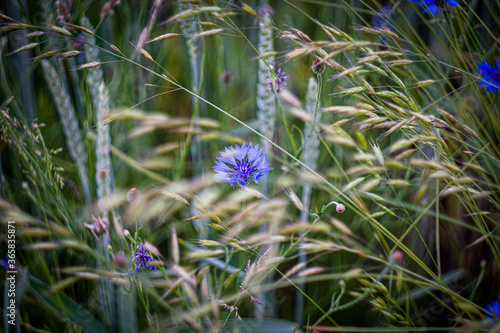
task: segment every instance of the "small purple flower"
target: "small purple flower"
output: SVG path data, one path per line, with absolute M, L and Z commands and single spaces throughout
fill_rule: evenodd
M 487 305 L 487 312 L 492 316 L 487 315 L 485 316 L 487 321 L 487 323 L 486 324 L 494 327 L 500 323 L 500 303 L 497 301 L 493 301 L 491 304 Z
M 423 14 L 430 13 L 434 14 L 434 15 L 438 13 L 438 9 L 436 4 L 436 0 L 411 0 L 409 1 L 415 2 L 419 2 L 419 6 L 424 7 L 424 9 L 422 12 Z M 446 2 L 452 6 L 460 5 L 459 4 L 459 2 L 454 0 L 446 0 Z
M 497 61 L 497 66 L 495 67 L 491 66 L 485 61 L 478 64 L 479 69 L 478 70 L 478 74 L 480 74 L 483 80 L 479 81 L 479 85 L 480 84 L 485 87 L 487 92 L 495 92 L 500 90 L 500 57 Z
M 221 157 L 217 157 L 213 170 L 217 172 L 215 176 L 218 180 L 218 182 L 226 181 L 234 188 L 235 183 L 239 183 L 242 186 L 246 186 L 252 179 L 257 185 L 259 179 L 273 169 L 269 167 L 270 163 L 266 160 L 267 154 L 263 154 L 263 149 L 259 150 L 259 146 L 257 144 L 254 148 L 252 143 L 247 146 L 244 142 L 241 147 L 237 145 L 233 146 L 225 147 L 225 152 L 220 152 Z
M 84 43 L 84 38 L 83 34 L 78 34 L 73 44 L 73 48 L 82 52 L 80 53 L 79 57 L 81 62 L 83 62 L 85 59 L 84 47 L 85 41 Z
M 286 74 L 281 68 L 276 71 L 276 75 L 272 79 L 267 82 L 270 86 L 271 90 L 276 90 L 276 92 L 278 92 L 285 88 L 284 87 L 288 85 L 289 84 L 285 81 L 289 78 L 284 74 Z
M 154 266 L 150 266 L 149 263 L 154 260 L 153 259 L 152 257 L 147 251 L 144 247 L 143 243 L 139 243 L 137 247 L 135 255 L 132 256 L 135 262 L 135 267 L 137 274 L 141 268 L 144 270 L 149 269 L 147 270 L 152 270 L 156 271 L 158 267 Z

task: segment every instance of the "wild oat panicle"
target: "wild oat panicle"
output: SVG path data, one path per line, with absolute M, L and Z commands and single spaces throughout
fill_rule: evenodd
M 153 6 L 148 22 L 147 26 L 143 29 L 138 39 L 136 47 L 136 50 L 140 52 L 141 50 L 144 46 L 149 37 L 157 18 L 158 14 L 162 1 L 163 0 L 155 0 L 153 4 Z
M 113 16 L 115 13 L 113 8 L 119 5 L 121 1 L 119 0 L 111 0 L 109 1 L 108 1 L 104 4 L 100 13 L 100 18 L 103 19 L 110 16 Z
M 90 199 L 89 185 L 87 169 L 87 157 L 81 134 L 77 117 L 69 95 L 61 79 L 55 68 L 51 65 L 49 60 L 42 60 L 41 65 L 48 83 L 50 91 L 54 99 L 54 102 L 62 124 L 62 128 L 66 138 L 66 141 L 70 155 L 75 162 L 78 170 L 86 200 L 89 201 Z

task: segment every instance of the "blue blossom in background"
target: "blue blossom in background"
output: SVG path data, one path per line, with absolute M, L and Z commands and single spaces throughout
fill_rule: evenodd
M 267 82 L 270 86 L 272 90 L 276 90 L 278 92 L 285 88 L 284 87 L 288 85 L 289 84 L 285 81 L 289 78 L 285 75 L 285 71 L 282 71 L 281 68 L 276 71 L 276 76 Z
M 486 324 L 489 325 L 493 326 L 497 325 L 500 321 L 500 303 L 497 301 L 493 301 L 492 303 L 487 306 L 487 308 L 486 308 L 490 315 L 485 316 L 487 321 Z
M 81 51 L 79 58 L 80 62 L 83 62 L 85 59 L 84 47 L 85 41 L 84 43 L 84 38 L 83 34 L 78 34 L 73 44 L 73 48 L 77 50 Z
M 495 92 L 500 90 L 500 59 L 497 59 L 497 65 L 498 66 L 494 67 L 490 65 L 485 61 L 478 64 L 479 69 L 478 70 L 478 75 L 480 73 L 482 80 L 478 83 L 485 87 L 487 92 Z
M 372 24 L 373 28 L 378 29 L 392 30 L 391 27 L 391 7 L 387 6 L 388 5 L 383 5 L 382 8 L 376 10 L 376 15 L 373 16 L 372 20 Z M 382 36 L 381 39 L 382 40 L 382 44 L 386 44 L 385 43 L 386 38 Z
M 419 6 L 424 7 L 424 10 L 421 12 L 424 14 L 429 13 L 436 14 L 438 13 L 438 9 L 436 5 L 436 0 L 411 0 L 409 1 L 415 2 L 419 2 Z M 455 6 L 459 4 L 459 2 L 454 0 L 446 0 L 446 2 L 452 6 Z
M 141 268 L 144 270 L 149 269 L 147 270 L 152 270 L 156 271 L 158 267 L 154 266 L 150 266 L 149 263 L 154 260 L 153 259 L 151 255 L 150 255 L 144 247 L 143 243 L 139 243 L 137 247 L 135 255 L 132 256 L 135 262 L 135 267 L 137 274 Z
M 16 271 L 15 261 L 14 259 L 10 259 L 6 257 L 2 257 L 0 261 L 0 266 L 1 266 L 6 269 L 7 273 L 8 272 Z
M 268 165 L 270 164 L 267 160 L 267 154 L 263 154 L 263 149 L 259 149 L 258 144 L 254 147 L 252 143 L 247 146 L 244 142 L 241 147 L 237 145 L 233 146 L 225 147 L 225 152 L 220 152 L 221 157 L 217 157 L 213 170 L 217 172 L 215 176 L 218 180 L 218 182 L 226 181 L 234 188 L 235 183 L 239 183 L 242 186 L 246 186 L 252 179 L 257 185 L 259 179 L 273 169 Z
M 386 29 L 390 30 L 391 29 L 390 25 L 391 7 L 383 4 L 382 8 L 376 10 L 376 15 L 373 16 L 372 21 L 372 26 L 376 29 Z

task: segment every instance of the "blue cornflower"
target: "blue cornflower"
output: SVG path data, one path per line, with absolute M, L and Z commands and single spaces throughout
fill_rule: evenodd
M 438 9 L 436 5 L 436 1 L 434 0 L 411 0 L 409 1 L 415 2 L 419 2 L 419 6 L 424 7 L 424 10 L 421 12 L 424 14 L 429 13 L 436 14 L 438 13 Z M 459 4 L 459 2 L 454 0 L 446 0 L 447 3 L 453 6 L 455 6 Z
M 494 92 L 500 90 L 500 59 L 497 59 L 497 64 L 496 68 L 490 65 L 484 61 L 478 64 L 478 72 L 481 76 L 484 81 L 479 81 L 479 83 L 485 87 L 487 92 Z
M 386 5 L 383 5 L 381 9 L 377 9 L 376 11 L 376 15 L 373 16 L 372 21 L 372 26 L 377 29 L 386 29 L 390 30 L 391 29 L 390 22 L 391 11 L 391 7 Z
M 485 316 L 487 321 L 487 323 L 486 324 L 494 327 L 500 323 L 500 304 L 498 301 L 494 301 L 486 307 L 488 312 L 492 317 L 488 315 Z
M 225 181 L 229 183 L 234 188 L 235 183 L 239 183 L 242 186 L 246 186 L 252 180 L 258 184 L 258 180 L 272 169 L 269 165 L 270 163 L 266 160 L 267 154 L 263 154 L 263 149 L 259 150 L 259 146 L 257 144 L 254 148 L 252 142 L 247 146 L 244 142 L 241 147 L 237 145 L 233 146 L 225 147 L 225 152 L 219 152 L 222 157 L 217 157 L 213 170 L 217 172 L 215 176 L 218 180 L 218 182 Z
M 143 243 L 139 243 L 137 247 L 135 255 L 132 256 L 135 262 L 135 267 L 137 274 L 141 268 L 144 270 L 149 269 L 147 270 L 152 270 L 156 271 L 158 267 L 154 266 L 150 266 L 149 263 L 154 260 L 153 259 L 152 257 L 147 251 L 144 247 Z
M 282 71 L 281 68 L 276 71 L 276 76 L 267 82 L 270 86 L 271 90 L 275 90 L 278 92 L 285 88 L 284 87 L 288 85 L 289 84 L 285 81 L 289 78 L 285 75 L 285 71 Z

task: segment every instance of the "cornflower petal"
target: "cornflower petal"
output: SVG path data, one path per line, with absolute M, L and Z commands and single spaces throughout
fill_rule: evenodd
M 256 157 L 262 154 L 263 150 L 262 148 L 259 152 L 259 145 L 257 144 L 254 148 L 250 149 L 248 153 L 248 160 L 251 161 L 255 161 Z M 265 157 L 267 155 L 266 153 Z
M 422 12 L 424 14 L 428 13 L 437 14 L 439 12 L 436 4 L 436 0 L 411 0 L 409 1 L 415 2 L 419 2 L 418 6 L 423 7 L 425 8 Z M 446 0 L 446 1 L 449 5 L 454 6 L 459 5 L 459 2 L 455 0 Z
M 485 325 L 488 327 L 494 327 L 499 324 L 500 324 L 500 303 L 497 301 L 493 301 L 491 304 L 487 305 L 486 309 L 485 310 L 490 314 L 485 316 L 486 320 Z
M 497 61 L 497 67 L 488 64 L 485 60 L 478 64 L 478 73 L 482 79 L 479 84 L 485 87 L 487 92 L 495 92 L 500 90 L 500 57 Z

